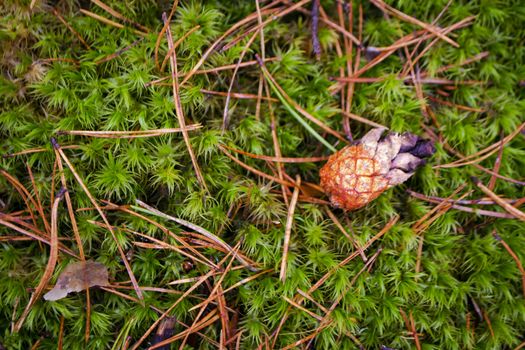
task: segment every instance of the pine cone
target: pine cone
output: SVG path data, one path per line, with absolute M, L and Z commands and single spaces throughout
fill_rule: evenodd
M 425 158 L 431 156 L 435 151 L 433 143 L 408 132 L 403 134 L 389 133 L 384 138 L 380 137 L 386 129 L 378 128 L 370 131 L 359 142 L 346 147 L 332 155 L 320 171 L 321 185 L 328 196 L 333 206 L 346 210 L 353 210 L 364 206 L 376 198 L 387 189 L 403 182 L 412 176 L 417 168 L 425 163 Z

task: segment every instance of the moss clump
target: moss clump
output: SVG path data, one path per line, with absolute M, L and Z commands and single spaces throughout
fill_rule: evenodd
M 320 321 L 285 301 L 308 289 L 356 249 L 337 229 L 322 204 L 299 202 L 295 211 L 285 284 L 278 279 L 288 209 L 279 185 L 241 168 L 220 150 L 221 143 L 259 155 L 274 155 L 272 117 L 283 157 L 326 156 L 331 152 L 301 126 L 281 103 L 232 98 L 226 113 L 230 126 L 222 133 L 225 98 L 205 91 L 228 92 L 233 70 L 194 75 L 180 87 L 180 98 L 187 120 L 204 126 L 189 134 L 208 192 L 199 184 L 182 135 L 174 134 L 138 139 L 101 139 L 56 133 L 71 130 L 128 131 L 178 127 L 171 84 L 145 84 L 169 75 L 169 63 L 162 71 L 155 64 L 154 53 L 163 10 L 169 13 L 172 4 L 162 1 L 105 1 L 107 5 L 151 31 L 141 36 L 132 25 L 116 28 L 79 12 L 80 7 L 102 16 L 111 17 L 100 7 L 86 1 L 60 1 L 53 5 L 78 36 L 66 27 L 43 0 L 31 11 L 28 1 L 4 0 L 0 6 L 0 149 L 3 154 L 37 151 L 0 159 L 0 167 L 39 197 L 48 214 L 53 185 L 61 182 L 50 140 L 55 136 L 70 160 L 94 197 L 130 205 L 138 198 L 173 216 L 188 220 L 216 234 L 232 246 L 240 242 L 240 250 L 263 268 L 272 270 L 225 294 L 226 303 L 239 316 L 234 331 L 241 332 L 240 347 L 252 350 L 269 339 L 287 314 L 273 347 L 282 348 L 314 333 Z M 395 78 L 407 62 L 402 49 L 366 72 L 365 77 L 381 77 L 382 81 L 355 84 L 351 112 L 395 130 L 422 134 L 422 124 L 442 137 L 433 160 L 404 185 L 391 190 L 365 208 L 349 214 L 334 212 L 341 223 L 363 246 L 396 215 L 401 216 L 395 225 L 366 251 L 369 257 L 382 248 L 371 268 L 363 272 L 364 262 L 358 257 L 339 269 L 302 306 L 320 316 L 338 299 L 329 324 L 312 339 L 315 349 L 377 348 L 382 345 L 394 348 L 415 347 L 414 336 L 405 323 L 412 317 L 422 349 L 483 349 L 514 348 L 525 340 L 525 306 L 520 272 L 511 256 L 491 233 L 495 230 L 524 262 L 525 226 L 517 220 L 491 217 L 450 209 L 425 230 L 420 269 L 417 273 L 419 237 L 412 227 L 433 205 L 407 195 L 406 188 L 432 196 L 449 197 L 462 183 L 474 191 L 470 199 L 485 196 L 469 179 L 474 175 L 487 184 L 492 176 L 471 165 L 433 170 L 431 165 L 448 163 L 457 159 L 449 150 L 471 155 L 515 131 L 524 120 L 525 10 L 520 0 L 452 2 L 436 24 L 443 28 L 475 15 L 472 24 L 448 34 L 460 47 L 439 40 L 420 60 L 417 68 L 429 75 L 459 82 L 445 85 L 422 84 L 422 94 L 450 102 L 446 104 L 428 100 L 437 123 L 422 115 L 420 99 L 414 86 Z M 0 224 L 0 344 L 9 349 L 27 349 L 39 342 L 39 349 L 56 348 L 63 316 L 63 349 L 119 349 L 127 335 L 136 342 L 158 317 L 158 310 L 167 310 L 181 295 L 144 290 L 144 305 L 101 290 L 91 290 L 91 332 L 85 345 L 86 299 L 83 292 L 55 302 L 36 301 L 19 333 L 12 332 L 10 323 L 21 315 L 47 264 L 49 248 L 34 241 L 14 241 L 5 237 L 21 235 Z M 265 52 L 268 70 L 288 95 L 312 115 L 335 130 L 343 130 L 343 116 L 339 110 L 342 93 L 330 93 L 340 69 L 346 70 L 346 56 L 338 57 L 336 46 L 344 48 L 342 35 L 321 21 L 319 35 L 322 53 L 318 61 L 311 52 L 311 18 L 300 12 L 293 12 L 264 26 Z M 113 211 L 107 213 L 140 285 L 186 291 L 190 284 L 168 285 L 171 281 L 205 275 L 209 267 L 198 264 L 188 271 L 186 257 L 174 251 L 146 248 L 129 229 L 172 243 L 159 228 L 128 214 Z M 180 76 L 190 73 L 212 43 L 238 21 L 256 12 L 256 1 L 182 1 L 170 25 L 175 40 L 194 29 L 176 48 Z M 94 210 L 75 212 L 86 256 L 108 266 L 113 283 L 130 280 L 109 232 L 92 223 L 102 219 Z M 363 41 L 367 46 L 384 47 L 420 28 L 392 16 L 387 17 L 370 2 L 353 3 L 354 33 L 358 32 L 359 5 L 364 10 Z M 500 173 L 508 178 L 523 179 L 525 164 L 524 139 L 520 134 L 504 146 Z M 387 1 L 397 9 L 429 24 L 435 19 L 448 1 Z M 251 34 L 229 49 L 212 51 L 200 70 L 236 64 Z M 233 83 L 233 92 L 258 95 L 261 70 L 254 64 L 240 69 Z M 4 175 L 0 179 L 0 219 L 27 206 Z M 210 286 L 198 288 L 170 313 L 179 321 L 191 325 L 198 312 L 189 310 L 209 295 Z M 300 175 L 304 182 L 318 182 L 318 163 L 296 163 L 283 165 L 290 178 Z M 93 206 L 66 166 L 64 173 L 74 209 Z M 59 209 L 59 231 L 65 245 L 77 252 L 71 220 L 64 206 Z M 522 198 L 525 194 L 522 185 L 499 179 L 493 191 L 505 198 Z M 224 274 L 223 290 L 255 274 L 245 268 Z M 277 173 L 275 164 L 238 155 L 245 164 L 269 174 Z M 255 60 L 255 53 L 262 55 L 260 37 L 256 37 L 242 61 Z M 219 343 L 221 325 L 220 320 L 200 332 Z M 337 22 L 337 1 L 320 1 L 329 16 Z M 354 137 L 362 136 L 370 127 L 354 120 L 350 124 Z M 62 252 L 52 282 L 73 258 Z M 217 262 L 226 255 L 211 248 L 201 253 Z M 184 229 L 173 222 L 158 220 L 176 234 Z M 497 153 L 478 163 L 492 170 Z M 466 66 L 461 63 L 485 52 L 489 55 Z M 161 40 L 159 64 L 168 50 L 166 40 Z M 334 135 L 324 135 L 327 141 L 340 148 Z M 199 348 L 215 348 L 214 342 L 203 341 Z M 44 231 L 44 221 L 37 217 L 35 226 Z M 470 110 L 453 107 L 450 103 L 467 106 Z M 362 54 L 360 68 L 369 62 Z M 133 290 L 119 290 L 133 297 Z M 503 212 L 496 204 L 490 210 Z M 175 333 L 186 329 L 178 324 Z M 27 167 L 34 176 L 34 188 Z

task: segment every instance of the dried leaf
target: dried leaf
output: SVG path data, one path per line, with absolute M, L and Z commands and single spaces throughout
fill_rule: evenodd
M 57 282 L 53 289 L 44 295 L 44 300 L 53 301 L 61 299 L 67 296 L 71 292 L 78 292 L 94 286 L 105 286 L 109 285 L 107 267 L 101 263 L 93 261 L 87 261 L 69 264 L 62 272 L 58 278 Z

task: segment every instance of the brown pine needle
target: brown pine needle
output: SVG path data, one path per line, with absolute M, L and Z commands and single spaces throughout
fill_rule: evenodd
M 127 139 L 136 138 L 159 136 L 174 133 L 184 132 L 184 130 L 189 131 L 197 130 L 203 127 L 201 124 L 193 124 L 185 126 L 185 129 L 181 128 L 170 128 L 149 130 L 131 131 L 98 131 L 78 130 L 58 131 L 57 134 L 62 135 L 67 135 L 86 136 L 100 138 L 129 138 Z
M 495 229 L 492 233 L 495 239 L 500 242 L 511 256 L 516 263 L 517 267 L 521 274 L 522 278 L 522 288 L 524 299 L 525 297 L 525 270 L 520 260 L 520 259 L 512 249 L 502 238 L 502 237 L 497 234 L 496 230 Z
M 304 157 L 298 158 L 284 157 L 268 156 L 255 154 L 243 151 L 223 144 L 222 147 L 223 147 L 236 153 L 238 153 L 254 159 L 259 159 L 272 162 L 287 163 L 301 163 L 318 162 L 325 161 L 329 158 L 328 156 L 318 157 Z
M 291 236 L 292 227 L 294 219 L 293 219 L 296 206 L 299 194 L 301 180 L 300 176 L 296 176 L 296 186 L 294 189 L 290 203 L 288 211 L 286 224 L 285 229 L 283 248 L 283 252 L 280 271 L 280 278 L 283 283 L 285 282 L 287 269 L 289 245 Z
M 278 83 L 275 79 L 270 73 L 262 61 L 261 60 L 260 66 L 265 76 L 278 91 L 287 103 L 293 107 L 296 111 L 302 115 L 307 119 L 318 126 L 326 132 L 334 136 L 344 143 L 348 143 L 348 141 L 338 132 L 334 130 L 309 113 L 290 97 Z
M 485 194 L 491 198 L 500 206 L 506 211 L 513 216 L 521 221 L 525 221 L 525 213 L 524 213 L 513 206 L 500 197 L 489 189 L 489 188 L 482 184 L 480 180 L 475 177 L 471 177 L 476 186 L 482 190 Z
M 80 9 L 80 12 L 101 22 L 114 27 L 116 28 L 123 29 L 125 26 L 121 24 L 94 13 L 84 9 Z M 144 36 L 148 35 L 145 32 L 137 30 L 132 30 L 137 34 L 143 36 Z
M 28 303 L 21 316 L 14 326 L 14 331 L 18 332 L 21 328 L 31 309 L 35 302 L 39 299 L 41 294 L 47 285 L 53 274 L 58 258 L 58 207 L 63 197 L 66 190 L 62 188 L 57 195 L 53 203 L 51 214 L 51 226 L 50 251 L 48 261 L 44 272 Z
M 199 69 L 204 63 L 207 59 L 216 49 L 219 44 L 226 38 L 243 26 L 256 20 L 257 20 L 258 13 L 254 13 L 242 19 L 242 20 L 232 26 L 212 44 L 206 51 L 201 58 L 188 74 L 185 77 L 182 81 L 180 85 L 184 85 Z M 262 14 L 270 14 L 275 12 L 275 9 L 268 9 L 264 10 L 260 10 Z M 261 29 L 265 26 L 261 25 Z
M 228 251 L 228 253 L 233 255 L 239 262 L 250 270 L 254 272 L 258 270 L 241 257 L 233 248 L 221 239 L 212 233 L 202 227 L 182 219 L 173 217 L 158 210 L 139 200 L 137 200 L 137 204 L 141 207 L 134 209 L 142 209 L 144 212 L 144 209 L 149 213 L 177 223 L 201 234 Z
M 179 0 L 174 0 L 170 13 L 167 19 L 164 23 L 163 27 L 160 32 L 157 36 L 157 38 L 154 51 L 154 58 L 156 67 L 160 70 L 161 66 L 159 64 L 159 59 L 158 54 L 160 47 L 162 39 L 168 27 L 171 22 L 172 17 L 174 14 L 178 6 Z
M 67 22 L 57 10 L 56 8 L 52 8 L 52 13 L 66 26 L 68 30 L 74 34 L 77 38 L 84 46 L 87 50 L 91 50 L 90 46 L 71 25 Z
M 236 68 L 237 64 L 233 64 L 229 65 L 226 65 L 208 69 L 198 70 L 194 72 L 194 75 L 211 74 L 215 74 L 222 71 L 231 70 Z M 161 82 L 171 79 L 171 74 L 170 76 L 166 76 L 149 82 L 145 84 L 145 87 L 156 85 L 160 85 L 171 86 L 171 82 L 165 84 L 161 84 Z M 248 66 L 258 65 L 258 60 L 252 60 L 250 61 L 246 61 L 241 63 L 238 67 L 250 67 Z M 278 61 L 280 57 L 269 57 L 262 61 L 266 62 L 271 62 Z M 177 78 L 185 78 L 186 74 L 182 73 L 177 74 Z
M 460 47 L 456 42 L 449 38 L 443 33 L 443 29 L 438 28 L 434 26 L 423 22 L 417 19 L 405 14 L 402 12 L 392 7 L 381 0 L 369 0 L 381 10 L 389 12 L 399 18 L 410 23 L 417 25 L 421 27 L 443 40 L 449 43 L 455 47 Z
M 173 46 L 168 52 L 164 58 L 162 64 L 160 68 L 161 71 L 164 71 L 165 66 L 171 56 L 173 51 L 177 49 L 180 44 L 190 35 L 200 28 L 202 26 L 198 25 L 197 25 L 185 33 L 184 34 L 184 35 L 175 42 Z
M 99 0 L 91 0 L 92 2 L 103 9 L 114 17 L 119 19 L 127 23 L 132 25 L 138 29 L 145 33 L 149 32 L 148 28 L 127 18 L 121 14 L 117 11 L 113 9 Z
M 260 97 L 258 95 L 245 93 L 238 93 L 230 92 L 228 95 L 228 92 L 215 91 L 204 89 L 199 90 L 203 93 L 211 95 L 215 95 L 225 97 L 235 98 L 240 99 L 254 99 L 269 100 L 273 102 L 277 102 L 278 100 L 274 98 Z
M 325 208 L 325 210 L 330 218 L 334 223 L 339 230 L 352 244 L 359 253 L 364 262 L 368 260 L 362 249 L 359 244 L 355 238 L 356 237 L 351 237 L 335 215 L 330 209 L 327 205 Z
M 106 227 L 110 232 L 113 239 L 116 245 L 122 260 L 133 285 L 136 293 L 139 299 L 143 301 L 143 296 L 136 279 L 132 271 L 132 269 L 120 244 L 111 225 L 109 223 L 106 216 L 93 196 L 82 180 L 69 160 L 55 139 L 52 139 L 51 141 L 56 151 L 64 161 L 68 167 L 82 189 L 88 197 L 90 201 L 96 209 L 102 218 L 104 222 Z
M 184 140 L 188 150 L 197 179 L 200 184 L 205 191 L 209 192 L 192 148 L 191 143 L 186 125 L 184 113 L 180 98 L 179 85 L 177 77 L 178 73 L 177 60 L 176 51 L 171 49 L 174 48 L 174 44 L 171 32 L 170 26 L 168 25 L 166 29 L 166 38 L 168 42 L 168 47 L 171 53 L 170 58 L 170 62 L 172 77 L 172 82 L 173 96 L 175 108 L 180 127 L 181 127 Z M 165 24 L 170 24 L 167 21 L 166 13 L 162 13 L 162 17 Z
M 139 38 L 129 45 L 121 49 L 117 50 L 117 51 L 98 60 L 94 62 L 97 65 L 107 62 L 118 57 L 124 53 L 128 51 L 139 43 L 144 38 Z

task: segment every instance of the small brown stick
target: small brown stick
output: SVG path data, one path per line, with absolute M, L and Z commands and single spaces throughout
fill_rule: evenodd
M 203 126 L 200 124 L 193 124 L 185 126 L 185 129 L 181 128 L 171 128 L 150 130 L 128 131 L 99 131 L 77 130 L 70 130 L 58 131 L 57 134 L 84 136 L 94 137 L 101 138 L 137 138 L 159 136 L 172 133 L 176 133 L 183 132 L 183 130 L 191 131 L 200 129 Z
M 389 12 L 399 18 L 410 23 L 417 25 L 421 27 L 443 40 L 449 43 L 455 47 L 460 47 L 456 42 L 449 38 L 444 34 L 444 30 L 429 24 L 423 22 L 417 19 L 405 14 L 402 12 L 392 7 L 381 0 L 369 0 L 381 10 Z
M 193 167 L 197 177 L 198 181 L 205 191 L 209 193 L 205 180 L 200 170 L 200 168 L 192 148 L 186 124 L 183 110 L 180 98 L 179 85 L 177 77 L 178 73 L 177 62 L 177 58 L 175 50 L 171 50 L 174 46 L 172 35 L 169 25 L 166 27 L 166 36 L 168 43 L 169 50 L 171 51 L 170 62 L 172 77 L 173 96 L 176 112 L 186 146 L 192 162 Z M 167 21 L 166 13 L 162 13 L 162 17 L 165 24 L 170 24 Z
M 149 33 L 149 31 L 146 27 L 127 18 L 121 14 L 117 11 L 113 9 L 99 0 L 91 0 L 93 3 L 100 7 L 113 16 L 127 23 L 132 25 L 136 28 L 143 32 L 148 33 Z
M 525 270 L 519 258 L 509 245 L 505 242 L 501 236 L 497 234 L 496 230 L 495 229 L 492 233 L 492 234 L 496 240 L 500 242 L 511 256 L 516 263 L 517 267 L 521 274 L 522 278 L 522 288 L 524 299 L 525 297 Z
M 80 259 L 83 262 L 85 262 L 85 258 L 82 241 L 80 235 L 70 196 L 68 191 L 66 189 L 65 197 L 68 213 L 71 221 L 71 225 L 73 230 L 76 243 L 79 251 Z M 86 317 L 85 338 L 86 344 L 88 340 L 90 332 L 91 312 L 91 308 L 89 286 L 86 289 Z M 62 188 L 67 189 L 67 182 L 64 173 L 63 165 L 61 159 L 60 155 L 56 152 L 56 159 L 58 167 L 60 173 L 60 177 Z
M 270 124 L 274 153 L 276 157 L 282 157 L 282 154 L 280 146 L 279 141 L 277 130 L 277 125 L 276 118 L 274 112 L 273 106 L 270 100 L 268 100 L 268 106 L 270 117 Z M 277 162 L 276 164 L 278 176 L 281 181 L 285 181 L 284 180 L 285 169 L 283 163 Z M 289 205 L 288 193 L 289 191 L 285 185 L 281 184 L 281 190 L 284 202 L 288 207 Z M 263 71 L 261 73 L 265 92 L 267 98 L 270 98 L 270 91 L 268 83 L 264 77 Z
M 483 312 L 483 317 L 487 323 L 492 339 L 495 336 L 494 331 L 491 322 L 490 317 L 489 319 L 488 314 L 484 309 Z
M 294 189 L 290 203 L 287 216 L 287 222 L 286 222 L 284 239 L 283 248 L 283 252 L 280 271 L 280 278 L 283 283 L 285 282 L 286 278 L 289 245 L 291 236 L 292 227 L 294 219 L 294 214 L 299 194 L 299 191 L 301 183 L 301 179 L 299 175 L 297 175 L 296 180 L 296 186 Z
M 86 49 L 91 50 L 91 47 L 87 43 L 73 27 L 65 20 L 57 10 L 58 9 L 54 8 L 52 10 L 53 15 L 55 15 L 68 29 L 71 32 L 76 36 L 79 41 L 83 44 Z
M 58 207 L 65 193 L 65 189 L 63 187 L 57 195 L 53 203 L 51 214 L 51 226 L 50 251 L 48 261 L 44 273 L 24 310 L 21 316 L 14 326 L 14 331 L 19 332 L 34 303 L 39 299 L 41 294 L 47 285 L 53 274 L 58 258 Z
M 30 149 L 14 153 L 1 155 L 4 158 L 9 158 L 17 156 L 22 155 L 37 153 L 49 151 L 52 151 L 52 149 L 44 148 L 32 148 L 34 149 Z M 78 149 L 81 147 L 77 145 L 67 145 L 69 146 L 64 146 L 61 148 L 66 149 Z
M 287 297 L 283 297 L 283 299 L 296 308 L 306 313 L 312 317 L 319 321 L 323 321 L 323 317 L 319 315 L 318 315 L 304 307 L 297 303 L 293 300 Z
M 415 323 L 412 312 L 411 310 L 409 314 L 410 324 L 410 328 L 414 338 L 415 343 L 417 350 L 421 350 L 421 345 L 420 343 L 418 334 L 416 330 Z
M 408 189 L 407 193 L 416 198 L 425 200 L 434 203 L 439 203 L 443 201 L 446 201 L 450 203 L 454 203 L 468 205 L 492 205 L 496 203 L 495 201 L 487 199 L 484 197 L 480 199 L 464 200 L 456 200 L 450 199 L 434 196 L 427 196 Z M 520 199 L 503 199 L 511 204 L 517 203 Z M 525 197 L 521 199 L 525 201 Z
M 472 180 L 478 188 L 480 188 L 485 194 L 491 198 L 506 211 L 510 214 L 522 221 L 525 221 L 525 213 L 524 213 L 511 205 L 488 188 L 484 185 L 481 182 L 478 178 L 472 176 Z
M 64 322 L 65 320 L 63 314 L 60 319 L 59 335 L 58 338 L 57 350 L 62 350 L 63 345 L 64 327 Z
M 47 219 L 45 215 L 43 206 L 42 205 L 38 189 L 36 185 L 32 170 L 28 163 L 26 163 L 26 165 L 31 182 L 34 194 L 36 201 L 32 201 L 36 204 L 36 209 L 40 216 L 44 224 L 45 229 L 46 233 L 50 235 L 50 232 L 51 228 Z

